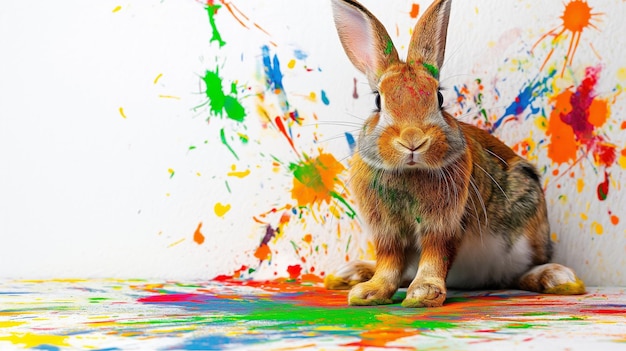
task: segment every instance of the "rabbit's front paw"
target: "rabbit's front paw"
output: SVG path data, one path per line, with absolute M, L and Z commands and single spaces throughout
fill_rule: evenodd
M 444 282 L 436 282 L 424 281 L 422 282 L 413 282 L 408 289 L 406 297 L 402 304 L 403 307 L 415 308 L 420 307 L 438 307 L 442 306 L 446 298 L 446 290 Z
M 392 302 L 391 298 L 395 291 L 395 289 L 391 290 L 383 284 L 379 284 L 369 281 L 355 285 L 351 290 L 349 294 L 349 305 L 354 306 L 369 306 L 391 304 Z

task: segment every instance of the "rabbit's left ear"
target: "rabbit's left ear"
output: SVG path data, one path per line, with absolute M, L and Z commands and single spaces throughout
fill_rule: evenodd
M 437 78 L 439 70 L 443 65 L 447 35 L 448 26 L 452 0 L 436 0 L 426 11 L 416 24 L 411 40 L 408 51 L 407 62 L 410 64 L 414 63 L 426 66 L 431 73 Z
M 388 33 L 382 24 L 364 7 L 355 0 L 332 0 L 332 5 L 335 23 L 342 44 L 347 55 L 355 67 L 367 76 L 370 86 L 373 90 L 377 90 L 377 83 L 383 71 L 391 64 L 399 62 L 398 53 Z

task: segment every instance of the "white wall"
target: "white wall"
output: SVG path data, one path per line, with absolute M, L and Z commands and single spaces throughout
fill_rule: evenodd
M 340 187 L 348 181 L 345 171 L 319 191 L 328 195 L 330 189 L 348 202 L 306 202 L 298 209 L 293 170 L 326 153 L 345 165 L 350 150 L 343 132 L 354 131 L 373 105 L 363 77 L 351 67 L 338 42 L 327 1 L 230 1 L 214 15 L 215 25 L 226 45 L 211 40 L 213 33 L 205 6 L 197 1 L 74 1 L 2 2 L 0 10 L 0 277 L 126 277 L 207 278 L 232 273 L 245 265 L 244 276 L 263 278 L 288 275 L 288 266 L 300 266 L 303 273 L 320 274 L 347 258 L 372 257 L 358 220 L 350 218 L 350 195 Z M 477 124 L 497 121 L 526 87 L 545 80 L 531 91 L 529 108 L 493 132 L 525 154 L 543 170 L 558 260 L 576 268 L 589 284 L 626 284 L 626 201 L 622 187 L 626 181 L 625 104 L 622 88 L 626 83 L 623 15 L 626 4 L 620 0 L 588 0 L 596 29 L 584 28 L 573 60 L 560 75 L 572 34 L 554 40 L 540 36 L 563 24 L 561 16 L 568 1 L 454 1 L 448 44 L 448 58 L 442 73 L 449 111 Z M 583 84 L 587 67 L 602 68 L 589 101 L 609 109 L 587 137 L 573 142 L 575 160 L 557 163 L 563 152 L 552 139 L 554 127 L 565 132 L 571 126 L 556 125 L 547 131 L 555 107 L 568 107 L 567 91 L 574 92 Z M 386 25 L 403 55 L 415 20 L 410 15 L 413 2 L 423 11 L 430 1 L 363 1 Z M 217 69 L 227 96 L 235 83 L 236 97 L 248 114 L 242 122 L 211 114 L 202 76 Z M 263 47 L 268 46 L 270 62 L 276 55 L 285 90 L 278 95 L 268 83 L 263 61 Z M 255 255 L 268 226 L 281 232 L 268 241 L 272 259 L 261 262 Z M 594 159 L 601 145 L 616 152 L 616 158 L 603 164 Z M 599 200 L 597 190 L 607 172 L 609 192 L 605 200 Z M 295 149 L 277 127 L 276 116 L 283 117 Z M 455 88 L 468 87 L 458 105 Z M 193 240 L 199 223 L 204 242 Z M 303 120 L 300 125 L 288 117 L 296 111 Z M 484 107 L 486 119 L 473 119 Z M 352 97 L 356 77 L 359 99 Z M 231 153 L 220 139 L 222 131 Z M 482 92 L 482 106 L 474 103 Z M 553 48 L 555 52 L 540 69 Z M 474 81 L 481 79 L 482 91 Z

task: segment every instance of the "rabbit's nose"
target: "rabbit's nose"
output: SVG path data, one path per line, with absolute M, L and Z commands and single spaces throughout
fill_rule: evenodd
M 411 127 L 405 129 L 401 132 L 400 137 L 398 141 L 399 145 L 408 150 L 412 152 L 418 151 L 425 146 L 428 140 L 425 136 L 423 131 L 418 128 Z

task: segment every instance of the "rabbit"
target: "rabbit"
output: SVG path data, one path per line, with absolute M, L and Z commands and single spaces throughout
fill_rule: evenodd
M 514 288 L 540 293 L 565 294 L 585 294 L 585 286 L 571 268 L 550 262 L 553 251 L 546 205 L 539 174 L 534 166 L 488 132 L 455 119 L 443 109 L 443 97 L 439 89 L 439 71 L 443 63 L 452 0 L 436 0 L 417 22 L 410 42 L 406 61 L 401 60 L 384 26 L 359 2 L 352 0 L 331 0 L 334 19 L 341 43 L 351 63 L 365 75 L 374 95 L 375 110 L 362 127 L 350 165 L 349 183 L 365 228 L 369 229 L 376 254 L 376 262 L 357 261 L 349 262 L 324 278 L 326 289 L 349 289 L 348 305 L 376 305 L 392 303 L 392 297 L 400 287 L 408 287 L 402 307 L 438 307 L 443 305 L 448 288 L 469 290 Z

